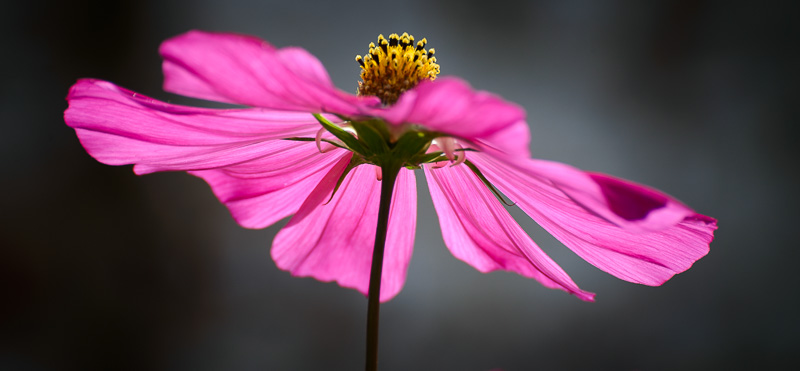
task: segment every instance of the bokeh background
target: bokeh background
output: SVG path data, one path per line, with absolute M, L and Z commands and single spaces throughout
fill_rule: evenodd
M 597 303 L 588 303 L 510 273 L 482 274 L 452 257 L 445 248 L 423 177 L 419 178 L 420 212 L 414 255 L 404 291 L 382 307 L 381 370 L 741 370 L 787 369 L 798 366 L 798 189 L 798 10 L 793 2 L 619 1 L 331 1 L 160 1 L 52 0 L 39 2 L 6 1 L 0 7 L 1 46 L 0 225 L 0 370 L 357 370 L 363 367 L 366 300 L 360 293 L 310 279 L 294 278 L 275 267 L 268 254 L 272 238 L 285 222 L 263 230 L 240 229 L 202 180 L 178 172 L 135 177 L 130 167 L 106 167 L 88 156 L 62 118 L 68 87 L 80 77 L 103 78 L 152 97 L 184 104 L 208 104 L 162 92 L 158 43 L 191 29 L 249 33 L 281 46 L 303 46 L 323 61 L 338 88 L 355 91 L 359 70 L 353 58 L 380 34 L 408 31 L 436 48 L 443 74 L 461 76 L 480 89 L 492 91 L 527 108 L 534 155 L 642 182 L 671 193 L 702 213 L 718 218 L 720 227 L 709 255 L 658 289 L 622 282 L 585 263 L 512 207 L 512 212 L 536 240 L 583 288 L 598 293 Z

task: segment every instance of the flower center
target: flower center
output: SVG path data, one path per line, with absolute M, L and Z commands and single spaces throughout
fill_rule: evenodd
M 424 38 L 415 44 L 413 36 L 404 33 L 400 36 L 391 33 L 388 40 L 379 34 L 377 47 L 375 43 L 369 43 L 369 53 L 363 57 L 359 55 L 355 58 L 362 68 L 358 91 L 358 96 L 377 96 L 385 106 L 394 104 L 402 93 L 412 88 L 425 79 L 434 80 L 441 69 L 434 58 L 435 50 L 432 48 L 426 51 L 425 47 L 427 40 Z

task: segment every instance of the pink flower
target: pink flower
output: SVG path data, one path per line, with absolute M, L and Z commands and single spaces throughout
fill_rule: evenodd
M 390 215 L 381 286 L 381 301 L 389 300 L 402 289 L 412 251 L 416 220 L 416 188 L 412 167 L 424 169 L 446 244 L 454 255 L 482 272 L 509 270 L 591 301 L 595 294 L 581 290 L 563 270 L 538 247 L 510 216 L 490 187 L 502 192 L 549 232 L 589 263 L 625 281 L 657 286 L 686 269 L 708 252 L 716 221 L 655 190 L 602 174 L 588 173 L 560 163 L 529 158 L 529 134 L 523 109 L 488 93 L 474 90 L 457 78 L 426 79 L 388 98 L 359 97 L 336 90 L 320 61 L 301 48 L 276 48 L 259 39 L 246 36 L 193 31 L 166 41 L 159 50 L 164 59 L 165 90 L 192 97 L 253 107 L 237 109 L 212 109 L 178 106 L 154 100 L 104 81 L 86 79 L 78 81 L 69 91 L 65 121 L 74 129 L 88 153 L 102 163 L 113 165 L 133 164 L 136 175 L 162 171 L 186 171 L 205 180 L 244 228 L 264 228 L 288 216 L 295 215 L 273 241 L 272 256 L 279 267 L 297 276 L 310 276 L 367 293 L 380 190 L 378 169 L 358 146 L 394 145 L 408 138 L 424 145 L 407 155 L 397 178 Z M 418 46 L 417 50 L 437 69 L 431 54 Z

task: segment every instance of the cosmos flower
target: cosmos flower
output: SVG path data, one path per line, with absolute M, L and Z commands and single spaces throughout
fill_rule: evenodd
M 264 228 L 284 218 L 293 216 L 273 241 L 271 253 L 278 267 L 298 276 L 309 276 L 367 293 L 382 179 L 381 166 L 391 163 L 398 169 L 389 218 L 380 299 L 386 302 L 402 289 L 412 251 L 416 221 L 416 186 L 413 170 L 424 170 L 446 245 L 454 255 L 482 272 L 507 269 L 591 302 L 595 294 L 583 290 L 519 227 L 502 204 L 504 196 L 587 262 L 621 279 L 647 285 L 659 285 L 689 267 L 708 252 L 717 221 L 654 189 L 602 174 L 585 172 L 564 164 L 530 158 L 528 129 L 523 109 L 492 94 L 473 90 L 465 81 L 451 77 L 436 78 L 439 69 L 433 49 L 405 34 L 380 37 L 365 56 L 356 58 L 362 69 L 358 96 L 336 90 L 322 64 L 305 50 L 293 47 L 276 48 L 259 39 L 247 36 L 193 31 L 165 41 L 160 48 L 167 91 L 191 97 L 248 106 L 253 108 L 213 109 L 182 106 L 161 102 L 100 80 L 81 79 L 70 89 L 65 119 L 90 155 L 106 165 L 134 165 L 134 172 L 141 175 L 161 171 L 186 171 L 205 180 L 238 223 L 247 228 Z

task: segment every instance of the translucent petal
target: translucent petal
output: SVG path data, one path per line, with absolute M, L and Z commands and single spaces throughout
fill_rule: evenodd
M 586 173 L 563 164 L 540 160 L 503 159 L 484 153 L 471 153 L 470 159 L 493 184 L 545 229 L 584 259 L 599 268 L 619 278 L 632 282 L 650 285 L 660 285 L 675 274 L 685 271 L 696 261 L 708 253 L 716 223 L 714 219 L 698 214 L 669 196 L 646 187 L 604 175 Z
M 376 231 L 380 191 L 380 182 L 376 180 L 374 165 L 361 165 L 352 170 L 330 202 L 325 203 L 329 198 L 335 184 L 347 163 L 341 160 L 323 179 L 283 230 L 276 237 L 273 243 L 272 256 L 278 266 L 296 276 L 310 276 L 322 281 L 337 281 L 341 286 L 356 289 L 366 295 L 368 291 L 372 253 Z M 382 276 L 380 300 L 387 301 L 396 295 L 404 284 L 408 265 L 412 252 L 416 221 L 416 188 L 412 171 L 402 169 L 396 182 L 388 228 Z
M 539 248 L 514 220 L 495 197 L 469 168 L 465 166 L 434 168 L 426 166 L 425 171 L 434 205 L 438 215 L 445 243 L 455 257 L 471 265 L 483 273 L 500 269 L 514 272 L 535 279 L 547 287 L 560 289 L 573 294 L 584 300 L 593 301 L 594 294 L 581 290 L 563 270 Z

